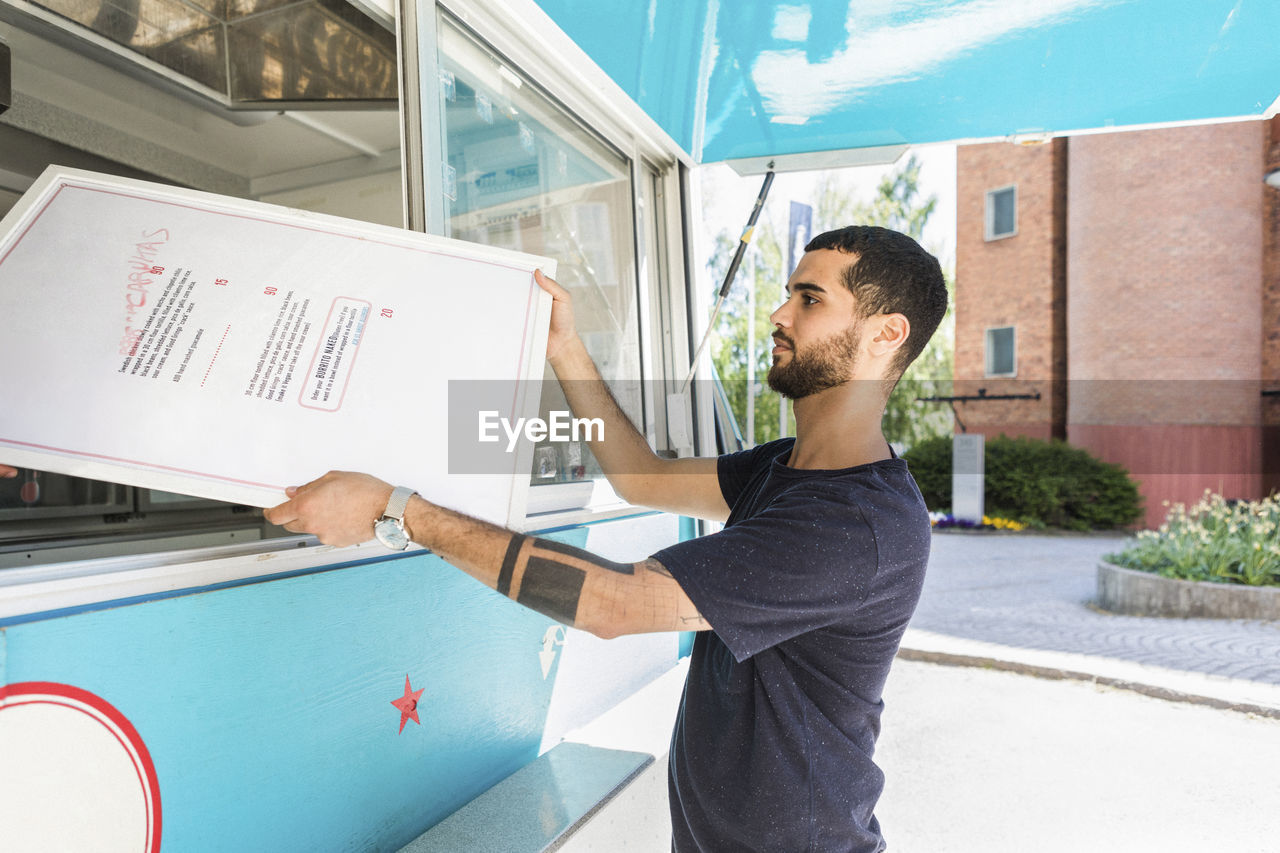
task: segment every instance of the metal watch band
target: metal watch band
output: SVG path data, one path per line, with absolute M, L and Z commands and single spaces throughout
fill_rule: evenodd
M 416 494 L 416 491 L 408 487 L 400 486 L 393 489 L 383 516 L 393 518 L 397 520 L 402 520 L 409 500 L 412 496 Z

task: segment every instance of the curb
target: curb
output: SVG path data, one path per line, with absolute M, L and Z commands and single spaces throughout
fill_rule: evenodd
M 1078 681 L 1136 693 L 1158 699 L 1232 711 L 1280 720 L 1280 708 L 1248 702 L 1233 701 L 1120 678 L 1033 664 L 1021 661 L 922 649 L 900 648 L 896 657 L 904 660 L 1003 671 L 1050 680 Z

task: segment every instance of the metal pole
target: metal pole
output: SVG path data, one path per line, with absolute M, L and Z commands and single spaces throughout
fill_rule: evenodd
M 746 396 L 746 442 L 749 447 L 755 447 L 755 314 L 756 302 L 755 295 L 759 269 L 759 252 L 757 248 L 752 254 L 751 273 L 747 297 Z
M 789 424 L 788 419 L 788 399 L 780 394 L 778 395 L 779 405 L 779 438 L 787 437 Z M 779 304 L 785 302 L 787 298 L 787 281 L 790 271 L 784 269 L 779 284 L 780 291 Z
M 681 396 L 688 390 L 697 368 L 698 362 L 715 327 L 715 321 L 728 294 L 739 266 L 752 237 L 754 229 L 774 177 L 773 166 L 771 162 L 740 240 L 737 249 L 728 269 L 707 327 L 693 357 L 688 373 L 680 390 Z

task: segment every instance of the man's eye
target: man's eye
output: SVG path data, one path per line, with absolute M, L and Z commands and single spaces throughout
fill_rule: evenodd
M 802 297 L 804 300 L 804 304 L 809 305 L 818 304 L 818 299 L 806 295 Z

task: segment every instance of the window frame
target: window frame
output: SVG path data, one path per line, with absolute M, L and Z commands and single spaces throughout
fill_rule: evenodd
M 1018 232 L 1018 188 L 1016 183 L 1010 184 L 986 190 L 984 198 L 984 240 L 989 243 L 1017 236 Z M 1013 209 L 1013 226 L 1011 231 L 999 233 L 995 232 L 995 206 L 994 201 L 996 196 L 1007 192 L 1011 194 Z
M 703 418 L 692 416 L 693 447 L 674 448 L 671 436 L 682 431 L 671 427 L 664 394 L 683 379 L 690 355 L 690 309 L 686 283 L 690 278 L 687 211 L 688 167 L 694 164 L 670 137 L 536 7 L 530 13 L 521 5 L 499 11 L 483 0 L 436 0 L 430 17 L 441 15 L 497 56 L 516 73 L 534 82 L 541 94 L 597 139 L 629 161 L 639 333 L 643 422 L 635 425 L 659 452 L 715 452 Z M 435 49 L 419 51 L 419 80 L 423 81 L 421 131 L 424 137 L 422 175 L 440 176 L 447 165 L 443 114 L 429 116 L 435 95 L 425 88 L 439 79 L 440 55 L 439 20 L 430 27 L 436 33 Z M 618 502 L 602 479 L 590 506 L 576 511 L 566 510 L 558 523 L 572 523 L 583 512 L 596 519 L 603 503 Z M 654 210 L 644 210 L 642 183 L 652 178 L 660 192 Z M 427 196 L 425 226 L 432 233 L 444 234 L 444 216 L 430 216 L 434 204 Z M 650 246 L 641 233 L 646 228 L 656 238 Z M 694 412 L 704 405 L 695 390 Z M 421 9 L 418 26 L 429 13 Z M 427 180 L 426 196 L 435 181 Z M 642 214 L 657 221 L 642 222 Z
M 1017 327 L 1015 323 L 998 326 L 988 326 L 984 331 L 984 378 L 1014 378 L 1017 374 Z M 992 344 L 992 333 L 1008 330 L 1010 334 L 1010 358 L 1013 369 L 1009 372 L 993 372 L 993 365 L 994 358 Z
M 592 342 L 622 358 L 606 376 L 616 398 L 644 435 L 651 433 L 643 385 L 622 388 L 632 381 L 631 374 L 647 375 L 644 305 L 638 277 L 643 266 L 641 228 L 637 218 L 640 208 L 640 167 L 634 156 L 590 126 L 537 79 L 470 26 L 443 8 L 437 9 L 437 62 L 451 73 L 450 80 L 486 93 L 496 117 L 507 84 L 516 81 L 511 97 L 519 115 L 533 121 L 569 151 L 569 160 L 599 167 L 612 176 L 604 180 L 616 187 L 613 199 L 588 204 L 588 208 L 602 204 L 611 212 L 608 240 L 599 264 L 617 271 L 616 297 L 628 304 L 615 331 L 607 328 L 593 330 L 580 314 L 580 330 L 603 370 L 610 357 Z M 585 479 L 538 482 L 536 470 L 529 486 L 529 517 L 620 503 L 583 447 L 583 460 L 589 473 Z M 578 205 L 567 200 L 596 185 L 598 178 L 581 185 L 517 191 L 515 199 L 494 202 L 498 207 L 532 208 L 541 211 L 539 231 L 547 238 L 555 230 L 546 218 L 551 211 L 572 212 Z M 482 156 L 478 161 L 455 164 L 452 155 L 463 156 L 469 148 L 452 134 L 454 113 L 450 99 L 436 98 L 442 132 L 442 168 L 469 172 L 503 168 L 504 154 L 494 163 Z M 492 235 L 453 230 L 469 220 L 486 215 L 485 205 L 467 207 L 460 180 L 445 206 L 446 236 L 487 242 Z M 493 143 L 479 143 L 476 148 L 492 148 Z M 464 117 L 459 127 L 466 129 L 469 120 Z M 607 286 L 609 276 L 599 283 Z

